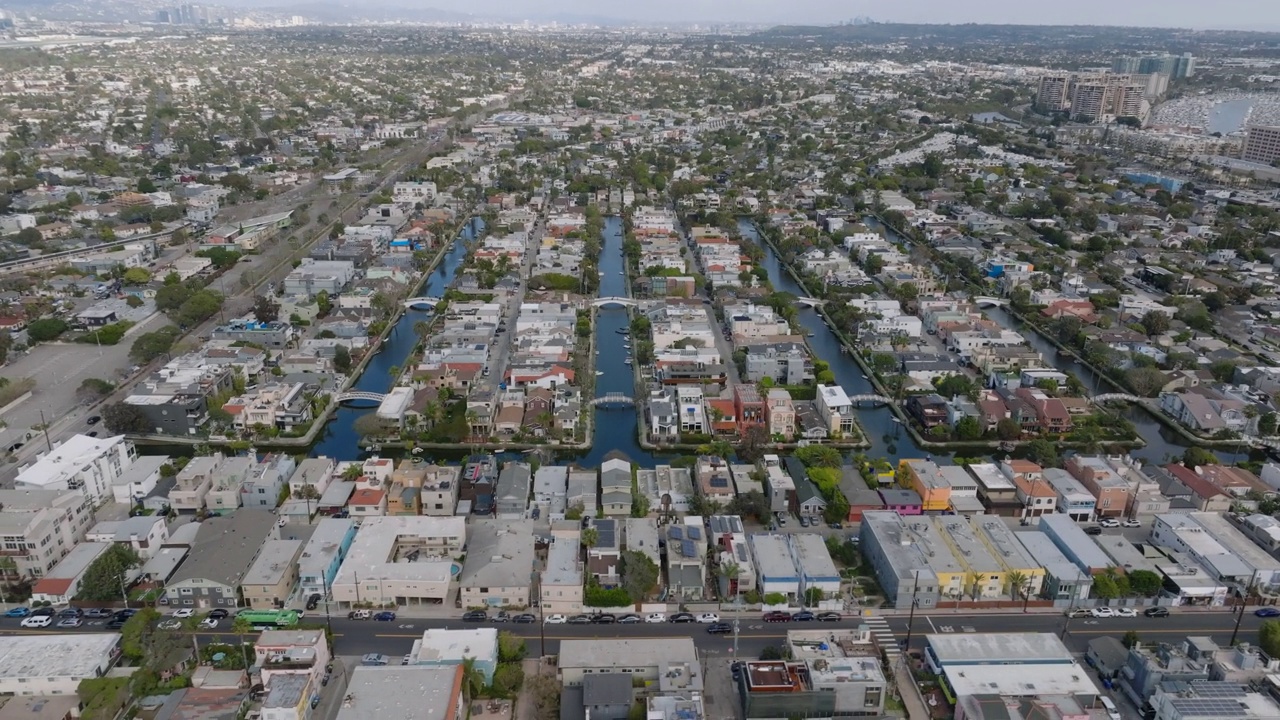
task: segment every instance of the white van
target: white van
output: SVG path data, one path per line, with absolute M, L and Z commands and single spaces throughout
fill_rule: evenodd
M 53 621 L 53 617 L 46 615 L 39 615 L 26 617 L 20 623 L 21 627 L 28 628 L 44 628 L 50 626 Z
M 1105 696 L 1100 696 L 1100 701 L 1110 720 L 1121 720 L 1121 716 L 1115 703 L 1109 698 Z

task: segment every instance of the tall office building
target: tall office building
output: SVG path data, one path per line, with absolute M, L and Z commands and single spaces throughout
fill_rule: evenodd
M 1138 73 L 1143 74 L 1163 73 L 1172 76 L 1175 62 L 1174 56 L 1170 55 L 1156 56 L 1144 57 L 1139 60 Z
M 1193 55 L 1189 53 L 1185 53 L 1175 59 L 1173 72 L 1171 76 L 1180 79 L 1189 78 L 1194 76 L 1195 68 L 1195 59 Z
M 1068 110 L 1071 118 L 1085 122 L 1096 122 L 1115 117 L 1145 118 L 1149 108 L 1147 101 L 1163 92 L 1165 75 L 1148 76 L 1110 73 L 1099 73 L 1090 75 L 1058 74 L 1041 76 L 1036 104 L 1038 109 L 1045 112 L 1057 112 Z
M 1254 125 L 1248 127 L 1243 147 L 1241 158 L 1246 161 L 1269 165 L 1280 159 L 1280 126 L 1262 126 Z
M 1125 74 L 1134 74 L 1139 72 L 1139 60 L 1135 57 L 1120 57 L 1113 60 L 1111 71 L 1114 73 Z

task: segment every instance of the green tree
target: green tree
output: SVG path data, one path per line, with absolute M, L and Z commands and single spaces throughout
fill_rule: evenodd
M 1182 460 L 1183 465 L 1189 468 L 1211 465 L 1218 465 L 1220 462 L 1216 455 L 1207 449 L 1200 447 L 1192 446 L 1187 448 L 1184 452 Z
M 80 600 L 95 602 L 103 602 L 121 599 L 127 583 L 128 571 L 141 565 L 141 558 L 131 546 L 119 543 L 112 543 L 102 554 L 89 565 L 81 582 L 76 598 Z
M 1127 648 L 1132 648 L 1138 645 L 1140 641 L 1139 633 L 1133 629 L 1128 629 L 1122 639 L 1122 644 Z
M 983 433 L 983 429 L 980 422 L 976 418 L 967 416 L 962 418 L 956 423 L 955 432 L 957 439 L 965 441 L 971 441 L 980 439 Z
M 1127 573 L 1130 591 L 1134 594 L 1144 597 L 1154 597 L 1160 592 L 1162 585 L 1161 577 L 1152 571 L 1140 569 L 1136 569 Z
M 33 343 L 53 341 L 69 328 L 68 324 L 60 318 L 41 318 L 28 324 L 27 329 L 28 339 Z
M 1022 429 L 1018 422 L 1010 418 L 1004 418 L 998 421 L 996 429 L 996 434 L 1001 440 L 1010 441 L 1019 439 L 1022 433 Z
M 121 402 L 117 402 L 103 408 L 101 415 L 103 419 L 103 423 L 109 431 L 119 434 L 145 434 L 153 429 L 151 423 L 141 409 L 137 406 Z
M 484 688 L 484 674 L 476 665 L 476 657 L 464 657 L 462 664 L 462 692 L 464 699 L 464 705 L 469 705 L 470 701 L 480 695 Z
M 335 370 L 343 374 L 347 374 L 351 371 L 353 363 L 350 353 L 345 345 L 336 345 L 333 362 Z
M 11 334 L 7 332 L 0 332 L 0 365 L 7 363 L 7 356 L 13 345 L 13 339 Z
M 1153 310 L 1146 313 L 1141 320 L 1141 324 L 1150 336 L 1156 336 L 1161 335 L 1168 331 L 1170 327 L 1170 317 L 1165 313 L 1157 310 Z
M 328 291 L 322 290 L 317 293 L 315 298 L 317 303 L 317 316 L 321 318 L 326 317 L 332 309 L 332 305 Z
M 629 550 L 622 553 L 621 562 L 622 586 L 632 601 L 638 603 L 644 601 L 655 586 L 659 577 L 659 570 L 656 564 L 644 553 Z
M 1051 441 L 1044 439 L 1037 439 L 1025 444 L 1024 451 L 1027 459 L 1043 467 L 1052 467 L 1057 465 L 1060 457 L 1057 446 Z
M 125 271 L 122 279 L 125 285 L 138 286 L 146 284 L 151 281 L 152 275 L 150 271 L 145 268 L 139 267 L 133 267 Z
M 1125 383 L 1134 394 L 1144 397 L 1156 397 L 1167 381 L 1163 372 L 1153 367 L 1132 367 L 1125 372 Z
M 1258 431 L 1261 436 L 1273 436 L 1277 434 L 1278 421 L 1277 420 L 1277 413 L 1273 412 L 1267 412 L 1260 417 L 1258 421 Z
M 168 326 L 159 330 L 137 336 L 129 351 L 130 357 L 141 362 L 148 362 L 170 351 L 180 331 L 174 326 Z
M 279 320 L 280 306 L 273 298 L 268 295 L 263 294 L 255 297 L 252 308 L 252 312 L 256 320 L 260 323 L 269 323 Z
M 1259 629 L 1259 640 L 1258 644 L 1265 653 L 1272 657 L 1280 656 L 1280 621 L 1268 620 L 1263 622 Z

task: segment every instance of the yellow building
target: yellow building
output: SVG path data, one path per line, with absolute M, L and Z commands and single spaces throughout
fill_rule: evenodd
M 1045 568 L 1038 565 L 1018 540 L 1002 518 L 988 515 L 976 515 L 971 517 L 969 523 L 975 535 L 1005 571 L 1005 584 L 1004 593 L 1015 599 L 1036 598 L 1041 593 L 1046 575 Z M 1023 577 L 1021 588 L 1011 588 L 1008 577 L 1016 572 Z
M 964 578 L 959 588 L 952 588 L 947 598 L 955 600 L 993 600 L 1000 599 L 1007 584 L 1007 571 L 992 555 L 963 517 L 954 515 L 932 517 L 935 527 L 955 559 L 964 569 Z
M 906 485 L 917 492 L 922 500 L 922 508 L 925 512 L 932 511 L 944 512 L 950 508 L 951 486 L 939 471 L 939 467 L 931 461 L 920 459 L 904 459 L 900 461 L 899 469 L 906 481 Z

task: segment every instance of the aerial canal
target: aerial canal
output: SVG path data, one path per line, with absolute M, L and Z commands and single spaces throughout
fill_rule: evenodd
M 351 390 L 384 394 L 390 390 L 394 382 L 392 368 L 402 367 L 410 360 L 419 340 L 412 329 L 418 321 L 430 321 L 433 311 L 410 308 L 402 314 Z M 366 402 L 353 407 L 344 405 L 338 409 L 311 450 L 311 456 L 325 456 L 342 460 L 356 459 L 362 454 L 360 439 L 354 428 L 355 419 L 377 409 Z M 476 238 L 484 222 L 478 218 L 472 218 L 463 228 L 445 255 L 426 279 L 410 296 L 442 297 L 454 280 L 467 255 L 469 242 Z

